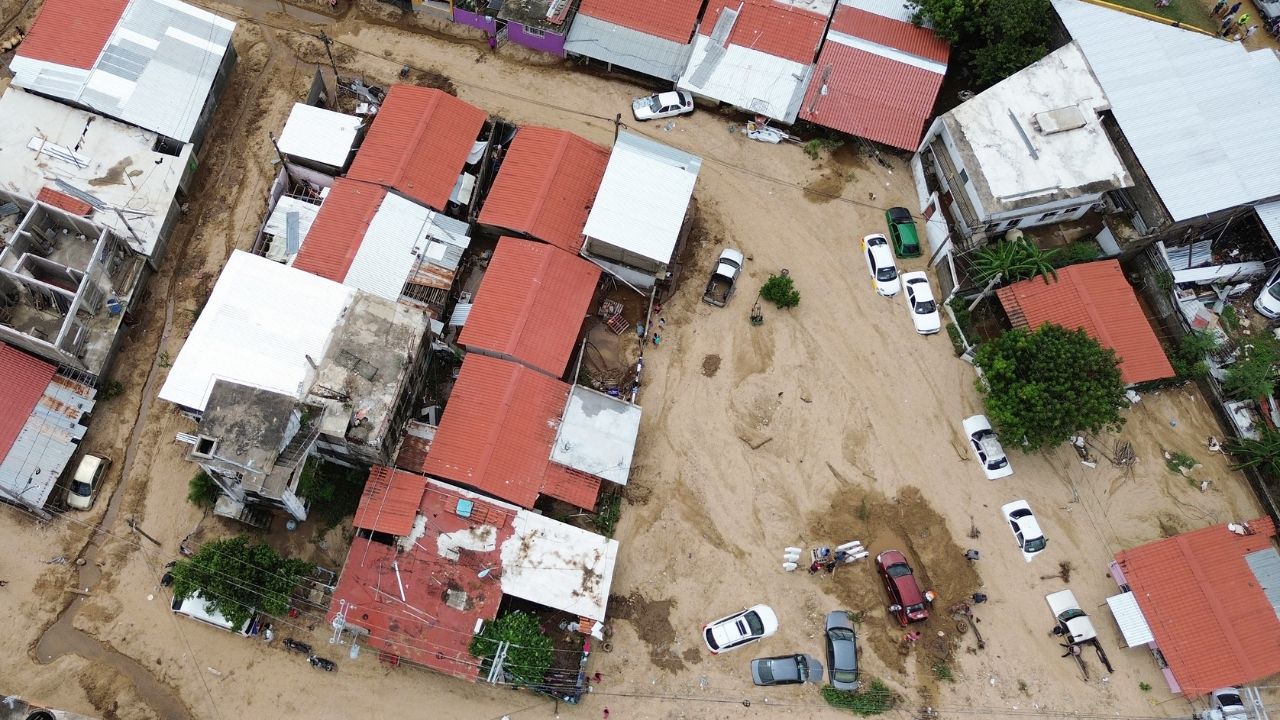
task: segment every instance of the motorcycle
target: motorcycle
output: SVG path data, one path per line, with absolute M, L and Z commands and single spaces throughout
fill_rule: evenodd
M 286 650 L 309 656 L 312 656 L 312 648 L 309 644 L 295 640 L 291 638 L 284 638 L 282 644 Z
M 336 664 L 332 661 L 315 655 L 312 655 L 307 659 L 312 666 L 327 672 L 333 672 L 336 668 Z

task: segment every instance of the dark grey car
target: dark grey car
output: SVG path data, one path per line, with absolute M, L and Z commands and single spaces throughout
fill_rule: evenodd
M 857 640 L 851 616 L 848 612 L 840 610 L 831 612 L 826 616 L 825 628 L 827 661 L 831 686 L 841 691 L 856 691 L 860 685 L 857 657 Z
M 764 686 L 821 682 L 823 675 L 822 665 L 813 657 L 801 654 L 760 658 L 752 660 L 751 665 L 752 678 L 755 685 Z

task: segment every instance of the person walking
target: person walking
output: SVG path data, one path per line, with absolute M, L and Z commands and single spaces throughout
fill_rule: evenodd
M 1232 15 L 1228 15 L 1223 20 L 1220 26 L 1219 36 L 1225 37 L 1229 34 L 1234 18 Z
M 1243 37 L 1247 40 L 1253 36 L 1256 32 L 1258 30 L 1258 26 L 1256 24 L 1248 27 Z
M 1242 2 L 1236 1 L 1230 8 L 1226 14 L 1227 17 L 1232 16 L 1236 14 L 1240 9 L 1242 5 Z
M 1227 6 L 1227 0 L 1217 0 L 1217 2 L 1213 8 L 1212 15 L 1216 17 L 1221 15 L 1222 10 Z
M 1241 14 L 1236 23 L 1237 27 L 1241 29 L 1245 28 L 1248 23 L 1250 19 L 1250 15 L 1246 12 L 1246 13 Z

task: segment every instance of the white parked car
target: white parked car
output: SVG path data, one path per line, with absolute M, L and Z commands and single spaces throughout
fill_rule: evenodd
M 963 429 L 988 479 L 994 480 L 1011 475 L 1013 471 L 1007 457 L 988 420 L 984 415 L 976 415 L 962 420 Z
M 916 332 L 923 335 L 935 334 L 941 329 L 941 322 L 937 304 L 928 281 L 927 274 L 921 271 L 902 273 L 901 280 L 905 293 L 906 300 Z
M 694 102 L 692 97 L 689 93 L 682 91 L 669 91 L 635 99 L 632 106 L 635 120 L 642 121 L 667 118 L 694 112 Z
M 778 631 L 778 621 L 775 613 L 769 606 L 760 604 L 709 623 L 703 629 L 703 636 L 709 650 L 715 655 L 771 636 Z
M 1254 303 L 1254 309 L 1260 314 L 1270 319 L 1280 318 L 1280 266 L 1268 278 Z
M 1091 621 L 1081 608 L 1070 588 L 1046 595 L 1046 600 L 1057 623 L 1054 633 L 1065 637 L 1073 644 L 1093 639 L 1097 636 Z
M 900 291 L 900 285 L 898 273 L 891 248 L 887 239 L 883 234 L 871 234 L 863 238 L 861 247 L 875 289 L 881 296 L 892 297 Z
M 90 454 L 86 454 L 81 460 L 72 479 L 66 495 L 66 503 L 70 508 L 78 510 L 86 510 L 90 509 L 102 484 L 103 479 L 110 464 L 109 459 Z
M 1029 562 L 1047 546 L 1047 541 L 1028 503 L 1023 500 L 1016 500 L 1002 506 L 1001 510 L 1004 517 L 1009 524 L 1018 545 L 1024 556 L 1025 561 Z

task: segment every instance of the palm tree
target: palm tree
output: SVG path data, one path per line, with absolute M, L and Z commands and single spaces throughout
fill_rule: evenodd
M 1042 250 L 1024 239 L 1011 241 L 1006 240 L 982 248 L 976 252 L 970 268 L 977 283 L 986 283 L 998 275 L 1001 277 L 1000 284 L 1005 284 L 1020 280 L 1043 276 L 1046 285 L 1051 275 L 1056 282 L 1057 276 L 1053 262 L 1058 250 Z
M 1273 479 L 1280 478 L 1280 431 L 1264 427 L 1258 439 L 1243 438 L 1230 440 L 1224 445 L 1224 450 L 1233 456 L 1236 462 L 1234 468 L 1240 470 L 1251 468 L 1258 470 L 1263 475 Z

